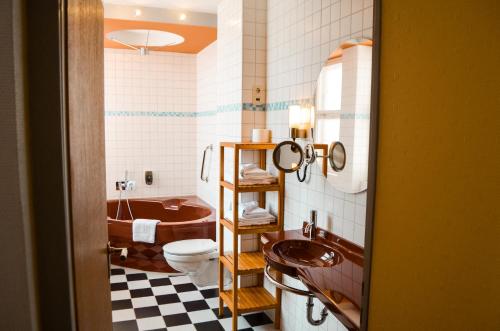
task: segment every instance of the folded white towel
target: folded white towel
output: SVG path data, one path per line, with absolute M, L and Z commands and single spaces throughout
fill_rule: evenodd
M 132 226 L 132 232 L 134 242 L 142 242 L 149 243 L 153 244 L 155 242 L 156 226 L 161 221 L 150 219 L 134 219 Z
M 246 213 L 243 213 L 239 216 L 241 217 L 249 219 L 254 219 L 261 218 L 272 217 L 272 216 L 266 209 L 260 208 L 256 208 Z
M 245 215 L 249 213 L 255 209 L 258 208 L 258 203 L 255 201 L 251 201 L 249 202 L 241 203 L 240 206 L 240 216 Z
M 242 165 L 242 167 L 240 171 L 240 175 L 245 178 L 254 177 L 267 177 L 271 176 L 269 172 L 265 170 L 258 167 L 257 165 L 253 164 L 244 164 L 246 165 Z
M 247 225 L 260 225 L 273 223 L 276 221 L 275 217 L 271 215 L 270 217 L 258 218 L 246 219 L 248 218 L 240 218 L 239 220 L 239 224 L 244 226 Z
M 256 164 L 242 164 L 241 166 L 240 175 L 243 177 L 248 173 L 253 170 L 258 168 Z
M 261 185 L 272 184 L 277 182 L 277 178 L 272 176 L 268 176 L 270 177 L 260 178 L 240 178 L 239 180 L 239 184 L 242 185 Z
M 245 178 L 255 178 L 270 177 L 271 175 L 267 171 L 260 169 L 255 169 L 245 173 L 244 176 L 241 177 Z

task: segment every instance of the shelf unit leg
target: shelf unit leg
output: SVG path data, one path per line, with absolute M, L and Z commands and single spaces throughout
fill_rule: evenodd
M 240 150 L 236 147 L 234 150 L 234 182 L 235 188 L 233 192 L 233 223 L 234 227 L 233 236 L 233 299 L 232 326 L 232 331 L 238 331 L 238 279 L 239 239 L 239 235 L 238 231 L 239 227 L 239 189 L 238 191 L 239 183 L 239 170 Z
M 224 243 L 223 235 L 224 229 L 223 225 L 219 223 L 219 294 L 223 292 L 224 288 L 224 266 L 220 258 L 223 254 L 224 248 Z M 222 317 L 224 313 L 224 304 L 222 299 L 220 295 L 219 296 L 219 317 Z
M 266 170 L 267 166 L 266 161 L 266 157 L 267 153 L 266 150 L 260 150 L 259 152 L 258 150 L 259 156 L 259 165 L 261 169 Z M 262 208 L 266 209 L 266 192 L 259 192 L 259 207 Z M 264 282 L 264 275 L 265 274 L 261 273 L 257 275 L 257 285 L 259 286 L 263 286 Z M 258 250 L 262 252 L 262 246 L 260 243 L 260 239 L 261 238 L 257 237 L 258 242 L 259 242 L 258 246 Z
M 219 185 L 219 245 L 219 317 L 222 317 L 224 313 L 224 303 L 220 295 L 224 289 L 224 266 L 220 257 L 224 255 L 224 227 L 220 220 L 224 218 L 224 186 Z M 220 173 L 219 175 L 220 179 L 219 183 L 224 180 L 224 147 L 220 145 Z

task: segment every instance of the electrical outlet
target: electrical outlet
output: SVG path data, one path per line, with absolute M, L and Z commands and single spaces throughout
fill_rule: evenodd
M 252 93 L 253 105 L 260 106 L 264 104 L 265 104 L 265 91 L 263 87 L 258 85 L 255 85 L 252 90 Z

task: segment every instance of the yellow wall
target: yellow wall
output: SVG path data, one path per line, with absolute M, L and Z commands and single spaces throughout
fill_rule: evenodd
M 380 123 L 371 295 L 368 330 L 500 330 L 500 79 L 500 2 L 496 0 L 418 1 L 382 0 Z

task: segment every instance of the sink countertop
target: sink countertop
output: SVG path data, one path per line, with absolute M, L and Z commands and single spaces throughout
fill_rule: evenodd
M 334 234 L 318 228 L 315 242 L 331 247 L 340 252 L 342 257 L 339 263 L 331 267 L 311 267 L 294 265 L 297 270 L 297 276 L 304 284 L 330 311 L 338 319 L 350 330 L 359 330 L 360 324 L 361 307 L 363 274 L 363 248 Z M 309 236 L 303 232 L 303 228 L 297 230 L 293 230 L 265 233 L 261 235 L 261 240 L 265 247 L 270 247 L 275 243 L 284 240 L 309 240 Z M 284 260 L 275 254 L 271 258 L 278 259 L 284 264 L 289 264 L 289 261 Z M 319 236 L 319 231 L 324 231 L 325 239 Z

